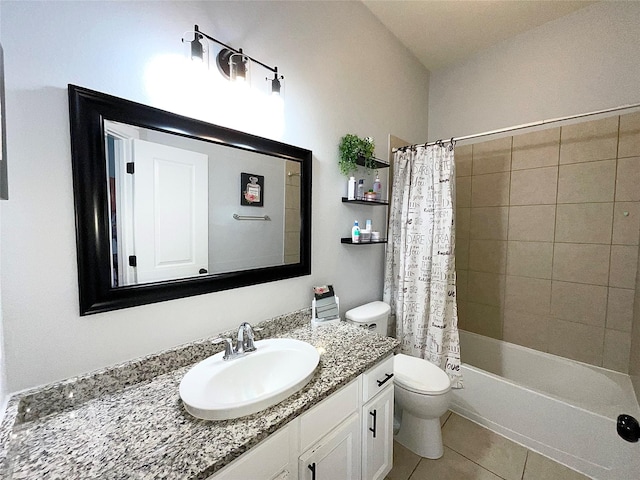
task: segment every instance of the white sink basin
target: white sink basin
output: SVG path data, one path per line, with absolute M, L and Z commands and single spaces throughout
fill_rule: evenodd
M 307 342 L 291 339 L 267 339 L 254 342 L 257 350 L 244 356 L 227 361 L 223 360 L 224 351 L 212 356 L 200 362 L 190 369 L 181 381 L 179 391 L 186 410 L 195 417 L 208 420 L 220 420 L 231 419 L 255 413 L 276 404 L 302 388 L 309 382 L 319 362 L 319 351 Z

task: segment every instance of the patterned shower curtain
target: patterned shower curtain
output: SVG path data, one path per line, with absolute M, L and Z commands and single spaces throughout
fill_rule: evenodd
M 385 264 L 384 299 L 391 307 L 391 315 L 395 318 L 397 338 L 401 341 L 401 353 L 427 359 L 444 370 L 450 376 L 452 388 L 462 388 L 456 295 L 454 202 L 455 194 L 455 174 L 453 145 L 414 146 L 395 153 L 387 248 Z

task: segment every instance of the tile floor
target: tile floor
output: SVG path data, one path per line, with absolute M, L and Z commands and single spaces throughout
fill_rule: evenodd
M 386 480 L 560 480 L 587 480 L 587 477 L 534 452 L 464 418 L 454 413 L 449 412 L 441 419 L 444 448 L 444 456 L 437 460 L 431 460 L 419 457 L 396 442 L 394 444 L 394 465 Z

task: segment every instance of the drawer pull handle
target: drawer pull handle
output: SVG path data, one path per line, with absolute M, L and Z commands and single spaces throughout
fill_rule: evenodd
M 368 413 L 373 417 L 373 427 L 368 429 L 373 433 L 373 438 L 376 438 L 376 434 L 377 426 L 376 428 L 377 418 L 377 411 L 375 408 L 373 411 Z
M 378 387 L 380 387 L 393 377 L 395 375 L 392 373 L 387 373 L 386 375 L 385 373 L 385 378 L 382 380 L 376 380 Z
M 315 462 L 309 465 L 308 464 L 308 469 L 310 470 L 312 475 L 311 480 L 316 480 L 316 464 Z

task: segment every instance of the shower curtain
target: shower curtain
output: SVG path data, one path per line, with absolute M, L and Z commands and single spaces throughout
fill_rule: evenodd
M 401 342 L 401 353 L 427 359 L 445 371 L 450 376 L 452 388 L 462 388 L 456 295 L 454 203 L 455 193 L 455 174 L 453 146 L 439 144 L 430 146 L 417 146 L 398 151 L 394 154 L 392 193 L 390 209 L 388 239 L 385 263 L 384 300 L 391 306 L 391 314 L 395 319 L 397 337 Z

